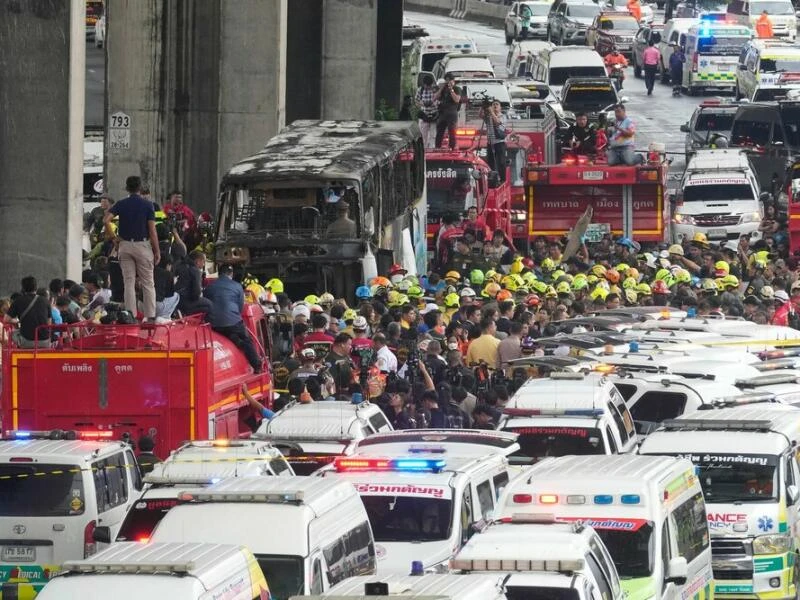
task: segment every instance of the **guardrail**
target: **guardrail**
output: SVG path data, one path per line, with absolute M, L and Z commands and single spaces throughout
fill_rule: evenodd
M 509 10 L 509 6 L 477 0 L 405 0 L 405 6 L 410 9 L 434 13 L 447 14 L 452 18 L 463 19 L 468 18 L 473 20 L 484 21 L 502 25 Z

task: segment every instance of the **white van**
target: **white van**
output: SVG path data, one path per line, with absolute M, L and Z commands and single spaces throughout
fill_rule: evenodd
M 695 412 L 663 423 L 663 427 L 646 438 L 640 449 L 641 454 L 680 456 L 691 460 L 695 466 L 707 505 L 713 559 L 716 596 L 794 598 L 798 592 L 796 582 L 798 569 L 800 493 L 798 489 L 797 435 L 800 430 L 800 409 L 780 404 L 765 404 L 758 406 Z
M 356 405 L 344 402 L 317 402 L 308 404 L 300 403 L 289 404 L 270 420 L 263 420 L 254 438 L 268 440 L 283 453 L 296 475 L 308 475 L 328 463 L 336 456 L 351 453 L 356 442 L 375 433 L 392 431 L 392 426 L 379 406 L 365 401 Z
M 508 78 L 524 77 L 528 70 L 527 68 L 528 56 L 538 54 L 541 50 L 554 48 L 556 44 L 546 41 L 532 40 L 514 41 L 507 54 L 506 61 L 506 67 Z
M 488 453 L 495 453 L 505 456 L 511 455 L 519 449 L 516 434 L 508 432 L 489 430 L 451 429 L 419 429 L 415 430 L 406 430 L 375 434 L 358 442 L 354 453 L 360 455 L 372 455 L 399 456 L 415 454 L 422 452 L 445 453 L 449 456 L 472 456 L 477 457 L 484 456 Z
M 732 0 L 727 6 L 727 15 L 730 20 L 755 31 L 756 23 L 762 12 L 766 10 L 772 23 L 774 37 L 785 38 L 794 42 L 797 32 L 797 21 L 793 4 L 790 0 Z
M 268 600 L 270 596 L 268 585 L 252 553 L 244 547 L 211 543 L 203 544 L 162 543 L 158 544 L 118 543 L 86 560 L 65 562 L 62 573 L 47 584 L 37 598 L 44 600 L 60 600 L 86 598 L 113 598 L 117 600 L 139 600 L 143 598 L 178 600 Z
M 95 440 L 21 439 L 0 442 L 0 575 L 5 590 L 16 584 L 21 597 L 32 597 L 60 567 L 65 561 L 90 557 L 97 549 L 93 531 L 99 525 L 107 526 L 114 535 L 128 510 L 139 497 L 142 486 L 139 469 L 130 446 L 121 442 L 95 441 L 104 432 L 82 432 L 81 437 L 94 436 Z M 18 439 L 32 434 L 16 432 Z
M 227 479 L 211 486 L 181 494 L 182 503 L 171 509 L 156 527 L 151 538 L 152 542 L 211 542 L 243 544 L 253 552 L 270 586 L 272 597 L 283 599 L 296 594 L 316 594 L 324 592 L 332 585 L 348 577 L 375 572 L 375 548 L 370 524 L 362 503 L 352 486 L 339 481 L 305 477 L 250 477 Z
M 685 239 L 691 239 L 697 233 L 704 233 L 710 241 L 738 240 L 743 234 L 755 239 L 760 238 L 759 226 L 763 215 L 761 204 L 761 191 L 759 183 L 746 152 L 733 148 L 729 149 L 699 149 L 689 161 L 681 182 L 673 218 L 673 240 L 678 243 Z
M 623 398 L 610 379 L 600 374 L 553 372 L 546 378 L 530 379 L 517 390 L 504 409 L 499 428 L 519 435 L 518 441 L 520 449 L 512 463 L 527 462 L 547 456 L 559 456 L 567 454 L 613 454 L 636 451 L 637 438 L 633 421 Z
M 612 559 L 602 541 L 594 530 L 579 523 L 566 524 L 552 522 L 548 524 L 533 523 L 525 519 L 526 515 L 520 515 L 518 519 L 507 518 L 493 524 L 473 536 L 450 563 L 451 569 L 464 573 L 502 572 L 507 574 L 504 580 L 505 585 L 514 587 L 517 591 L 535 594 L 540 586 L 540 582 L 527 580 L 526 575 L 533 573 L 556 573 L 574 578 L 578 588 L 588 587 L 598 590 L 598 597 L 617 600 L 621 600 L 625 597 Z
M 608 77 L 602 57 L 594 49 L 578 46 L 558 46 L 551 48 L 545 48 L 535 55 L 530 65 L 530 72 L 533 79 L 548 84 L 556 97 L 560 98 L 561 89 L 567 80 L 572 77 Z
M 738 58 L 744 45 L 752 38 L 752 31 L 746 26 L 729 24 L 722 22 L 701 20 L 701 22 L 690 27 L 687 33 L 685 53 L 686 61 L 683 70 L 683 78 L 682 85 L 691 96 L 708 89 L 719 90 L 731 90 L 735 87 Z
M 568 456 L 546 459 L 526 469 L 507 486 L 498 503 L 497 518 L 523 515 L 553 515 L 557 521 L 582 522 L 594 528 L 611 554 L 622 582 L 623 589 L 632 598 L 672 599 L 693 597 L 710 598 L 713 584 L 710 543 L 702 491 L 691 462 L 684 459 L 627 455 L 611 456 Z
M 152 531 L 167 511 L 178 504 L 178 496 L 185 490 L 209 485 L 228 477 L 253 477 L 270 476 L 287 477 L 295 475 L 281 452 L 266 441 L 246 440 L 210 440 L 189 442 L 171 453 L 167 460 L 154 466 L 152 471 L 144 476 L 145 490 L 129 510 L 116 535 L 115 541 L 148 541 Z M 110 530 L 101 526 L 95 530 L 95 540 L 110 542 Z
M 743 98 L 753 100 L 757 89 L 777 85 L 784 73 L 795 73 L 800 72 L 800 49 L 790 43 L 781 40 L 769 39 L 754 39 L 744 47 L 740 55 L 737 72 L 735 94 L 737 100 Z
M 361 498 L 368 514 L 375 539 L 379 574 L 410 572 L 413 561 L 420 561 L 424 570 L 446 570 L 448 560 L 473 535 L 475 526 L 491 519 L 499 493 L 509 480 L 508 461 L 502 454 L 488 452 L 483 457 L 450 455 L 446 447 L 437 448 L 435 432 L 429 444 L 413 454 L 399 456 L 362 454 L 336 458 L 333 464 L 319 471 L 318 475 L 327 480 L 345 481 L 352 485 Z
M 379 577 L 354 577 L 340 583 L 333 587 L 328 593 L 315 596 L 294 596 L 289 600 L 339 600 L 343 598 L 352 597 L 362 600 L 378 600 L 389 597 L 405 600 L 415 599 L 424 600 L 504 600 L 508 598 L 503 592 L 501 577 L 496 575 L 474 576 L 466 577 L 453 574 L 431 574 L 409 575 L 390 575 Z
M 669 66 L 669 60 L 676 45 L 686 49 L 686 41 L 688 32 L 691 27 L 698 23 L 697 18 L 672 18 L 665 25 L 661 35 L 661 39 L 658 44 L 658 48 L 660 52 L 660 61 L 658 67 L 659 76 L 662 83 L 668 82 L 670 73 Z M 688 68 L 684 64 L 684 71 Z
M 470 54 L 477 51 L 474 40 L 467 36 L 426 36 L 415 39 L 409 51 L 407 60 L 412 77 L 415 82 L 419 73 L 432 71 L 435 64 L 450 53 L 457 53 Z

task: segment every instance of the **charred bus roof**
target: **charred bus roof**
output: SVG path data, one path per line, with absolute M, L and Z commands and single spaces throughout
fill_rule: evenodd
M 222 186 L 251 183 L 256 181 L 289 182 L 297 180 L 324 182 L 334 180 L 359 179 L 368 171 L 404 148 L 415 143 L 420 137 L 418 126 L 412 122 L 305 120 L 298 120 L 269 140 L 265 147 L 256 154 L 240 161 L 230 168 L 223 178 Z

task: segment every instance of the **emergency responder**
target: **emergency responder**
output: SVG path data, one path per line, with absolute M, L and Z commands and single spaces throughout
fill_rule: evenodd
M 680 95 L 683 79 L 683 66 L 685 62 L 685 56 L 683 49 L 680 45 L 675 44 L 669 61 L 670 71 L 670 79 L 672 83 L 674 96 Z
M 773 26 L 767 10 L 765 9 L 757 20 L 755 25 L 756 33 L 758 38 L 773 38 Z
M 129 196 L 111 206 L 104 217 L 105 228 L 109 235 L 114 235 L 112 220 L 116 215 L 119 219 L 118 231 L 119 237 L 118 252 L 124 283 L 125 306 L 134 316 L 138 312 L 137 308 L 136 285 L 138 281 L 142 291 L 144 318 L 154 322 L 156 314 L 156 298 L 154 280 L 154 265 L 159 263 L 161 259 L 159 243 L 155 226 L 155 217 L 153 204 L 140 196 L 141 180 L 139 176 L 129 176 L 126 181 L 126 186 Z
M 596 129 L 594 125 L 589 123 L 587 114 L 582 112 L 576 115 L 576 122 L 568 129 L 568 136 L 570 147 L 579 154 L 587 155 L 595 153 L 596 143 Z
M 155 464 L 163 462 L 154 452 L 155 446 L 153 438 L 148 435 L 143 435 L 138 441 L 137 445 L 139 452 L 137 460 L 142 477 L 143 476 L 152 471 Z
M 642 20 L 642 15 L 641 6 L 639 0 L 628 0 L 627 5 L 628 10 L 631 14 L 638 22 Z
M 238 348 L 244 352 L 255 373 L 261 373 L 263 368 L 261 359 L 258 355 L 250 335 L 245 326 L 241 315 L 244 305 L 244 291 L 241 285 L 233 280 L 233 266 L 225 264 L 219 267 L 219 278 L 206 288 L 204 294 L 207 299 L 211 301 L 211 309 L 207 316 L 213 330 L 230 339 Z

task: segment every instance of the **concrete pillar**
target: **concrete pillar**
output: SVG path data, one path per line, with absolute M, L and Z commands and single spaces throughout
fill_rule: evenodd
M 0 97 L 2 101 L 2 117 L 0 121 L 0 293 L 4 294 L 19 289 L 20 279 L 26 275 L 35 275 L 44 286 L 53 277 L 79 278 L 81 266 L 81 231 L 83 211 L 82 176 L 83 152 L 85 56 L 85 6 L 83 2 L 64 2 L 60 0 L 18 0 L 4 3 L 0 20 Z
M 374 119 L 375 107 L 375 75 L 378 13 L 377 6 L 378 0 L 323 0 L 322 119 Z
M 377 26 L 380 34 L 377 38 L 376 54 L 375 97 L 377 102 L 385 101 L 387 106 L 393 108 L 399 112 L 401 105 L 402 63 L 402 39 L 403 5 L 402 0 L 378 2 L 377 19 Z
M 236 162 L 260 150 L 266 142 L 283 128 L 286 122 L 287 0 L 221 0 L 218 119 L 219 141 L 216 173 L 217 177 L 210 189 L 213 204 L 221 176 Z M 294 73 L 291 77 L 304 79 L 305 75 Z
M 150 188 L 154 198 L 160 200 L 166 192 L 166 150 L 163 142 L 167 133 L 165 118 L 172 83 L 167 77 L 168 64 L 162 48 L 166 21 L 164 0 L 116 0 L 105 3 L 106 19 L 106 127 L 104 180 L 107 192 L 115 199 L 123 198 L 125 177 L 138 174 Z M 111 119 L 120 113 L 128 117 Z
M 322 11 L 323 0 L 292 0 L 288 5 L 286 52 L 286 99 L 286 123 L 289 124 L 298 119 L 319 119 L 321 115 L 322 22 Z

